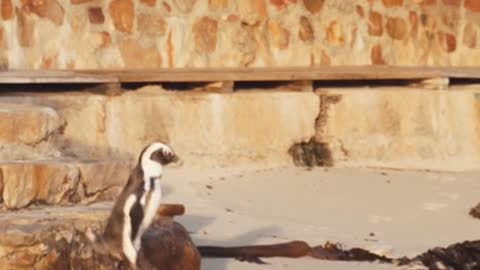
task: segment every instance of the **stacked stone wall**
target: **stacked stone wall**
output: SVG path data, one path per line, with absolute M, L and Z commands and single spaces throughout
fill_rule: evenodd
M 153 68 L 210 67 L 260 67 L 328 65 L 365 65 L 374 64 L 448 66 L 477 65 L 479 61 L 480 1 L 475 0 L 258 0 L 0 0 L 0 69 L 76 69 Z

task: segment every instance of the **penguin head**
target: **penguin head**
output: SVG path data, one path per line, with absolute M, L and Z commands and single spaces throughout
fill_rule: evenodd
M 175 153 L 171 147 L 163 143 L 157 142 L 151 144 L 146 147 L 145 148 L 140 156 L 141 161 L 147 160 L 151 161 L 156 162 L 162 165 L 165 165 L 176 162 L 178 161 L 178 157 Z

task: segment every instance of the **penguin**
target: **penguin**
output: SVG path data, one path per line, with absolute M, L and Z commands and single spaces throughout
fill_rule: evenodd
M 132 267 L 136 268 L 138 254 L 141 247 L 141 240 L 144 233 L 150 226 L 156 215 L 160 205 L 162 194 L 160 179 L 163 173 L 163 166 L 178 161 L 178 157 L 170 146 L 159 142 L 155 142 L 145 147 L 139 156 L 136 166 L 133 169 L 125 186 L 116 201 L 112 209 L 103 233 L 103 241 L 107 246 L 111 254 L 118 258 L 126 258 Z

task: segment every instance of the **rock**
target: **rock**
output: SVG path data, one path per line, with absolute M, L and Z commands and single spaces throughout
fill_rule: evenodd
M 150 7 L 155 7 L 156 3 L 156 0 L 140 0 L 140 2 Z
M 18 8 L 16 8 L 17 22 L 17 37 L 19 45 L 24 48 L 32 47 L 34 44 L 34 22 L 32 18 L 27 14 L 23 11 Z
M 404 19 L 400 17 L 387 17 L 387 19 L 386 28 L 387 32 L 392 39 L 401 40 L 405 39 L 407 35 L 407 25 Z
M 322 8 L 324 3 L 324 0 L 303 0 L 303 3 L 305 7 L 310 13 L 315 14 L 319 12 Z
M 386 63 L 383 57 L 382 48 L 380 44 L 376 44 L 378 45 L 374 45 L 371 50 L 371 63 L 375 65 L 382 65 L 386 64 Z
M 465 0 L 465 1 L 464 5 L 467 10 L 474 12 L 480 12 L 480 2 L 476 0 Z
M 196 0 L 173 0 L 173 4 L 177 7 L 177 9 L 183 13 L 190 13 L 192 10 L 196 2 Z
M 61 4 L 56 0 L 49 0 L 35 1 L 31 0 L 29 1 L 25 1 L 24 8 L 32 12 L 42 18 L 48 19 L 56 25 L 59 26 L 63 25 L 65 11 Z
M 90 23 L 95 24 L 103 24 L 105 20 L 105 18 L 101 7 L 91 7 L 89 8 L 88 9 L 88 15 Z
M 195 49 L 202 53 L 211 53 L 216 50 L 217 42 L 218 22 L 214 19 L 204 16 L 199 21 L 194 24 L 192 30 L 194 38 Z
M 43 106 L 20 104 L 0 103 L 0 143 L 7 144 L 18 144 L 35 145 L 43 141 L 47 141 L 52 136 L 61 132 L 64 122 L 57 113 L 51 108 Z
M 287 49 L 289 45 L 290 34 L 288 30 L 282 26 L 281 26 L 279 22 L 273 20 L 269 20 L 268 25 L 269 40 L 270 40 L 274 48 L 275 48 L 283 50 Z
M 95 0 L 71 0 L 69 1 L 73 4 L 81 4 L 93 1 Z
M 119 45 L 120 52 L 126 68 L 138 68 L 136 69 L 145 68 L 158 68 L 162 67 L 162 59 L 160 54 L 156 46 L 154 45 L 146 47 L 143 47 L 134 40 L 126 40 Z
M 265 3 L 265 0 L 235 0 L 237 8 L 238 15 L 241 21 L 249 25 L 257 25 L 262 22 L 266 21 L 268 15 Z
M 412 38 L 416 38 L 418 34 L 419 24 L 419 20 L 418 16 L 416 12 L 410 11 L 409 14 L 409 19 L 411 27 L 410 34 L 410 35 Z
M 387 7 L 393 7 L 402 6 L 403 4 L 403 0 L 382 0 L 382 1 L 386 8 Z
M 458 7 L 460 6 L 462 1 L 460 0 L 443 0 L 443 2 L 445 5 L 449 5 L 453 6 Z
M 5 21 L 12 19 L 14 15 L 13 8 L 12 0 L 1 0 L 0 10 L 1 18 Z
M 4 162 L 0 163 L 0 170 L 3 181 L 3 191 L 2 196 L 4 205 L 9 209 L 17 209 L 26 207 L 32 204 L 63 205 L 69 205 L 73 203 L 88 203 L 99 200 L 104 200 L 113 199 L 118 193 L 120 189 L 127 181 L 131 167 L 128 162 L 122 161 L 83 161 L 61 160 L 51 160 L 53 161 L 11 162 Z
M 314 31 L 312 26 L 310 22 L 306 16 L 301 16 L 300 19 L 300 27 L 299 32 L 298 34 L 300 39 L 305 42 L 312 42 L 314 39 Z
M 229 0 L 209 0 L 208 3 L 209 9 L 213 11 L 214 10 L 220 9 L 224 9 L 228 8 L 229 4 Z
M 112 205 L 108 204 L 96 204 L 89 206 L 59 208 L 53 207 L 20 212 L 11 212 L 2 214 L 0 220 L 0 269 L 35 269 L 40 270 L 55 269 L 62 270 L 75 269 L 79 270 L 96 269 L 118 269 L 123 270 L 130 269 L 125 261 L 121 261 L 109 255 L 107 250 L 95 249 L 92 240 L 101 236 Z M 200 266 L 200 255 L 189 235 L 183 226 L 168 217 L 160 217 L 154 223 L 143 238 L 141 251 L 139 255 L 141 269 L 147 269 L 146 265 L 159 267 L 159 263 L 163 263 L 161 269 L 165 270 L 184 269 L 198 270 Z M 165 264 L 165 258 L 169 258 L 172 265 Z
M 447 52 L 447 53 L 451 53 L 455 51 L 457 46 L 456 43 L 456 38 L 453 34 L 445 32 L 439 32 L 438 35 L 438 40 L 443 50 Z
M 477 44 L 477 30 L 473 24 L 471 23 L 469 23 L 465 26 L 464 31 L 463 40 L 463 44 L 469 48 L 473 49 L 476 48 Z
M 382 15 L 378 12 L 374 11 L 370 11 L 369 15 L 369 19 L 368 30 L 369 35 L 376 36 L 381 36 L 383 33 L 383 20 Z
M 137 27 L 137 31 L 141 33 L 146 34 L 147 36 L 156 38 L 165 35 L 167 25 L 161 14 L 155 13 L 142 13 L 138 15 Z
M 345 43 L 345 39 L 343 31 L 340 24 L 335 20 L 330 23 L 326 29 L 326 39 L 331 45 L 338 46 L 343 46 Z
M 134 10 L 134 4 L 132 0 L 112 0 L 109 5 L 109 10 L 115 29 L 120 32 L 131 33 L 132 31 L 134 20 L 135 15 Z
M 470 210 L 470 215 L 475 218 L 480 219 L 480 202 L 479 204 Z

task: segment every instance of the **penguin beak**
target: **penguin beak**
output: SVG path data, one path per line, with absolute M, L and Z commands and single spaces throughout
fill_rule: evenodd
M 171 160 L 172 163 L 177 163 L 179 160 L 179 158 L 175 153 L 172 158 L 172 162 Z

